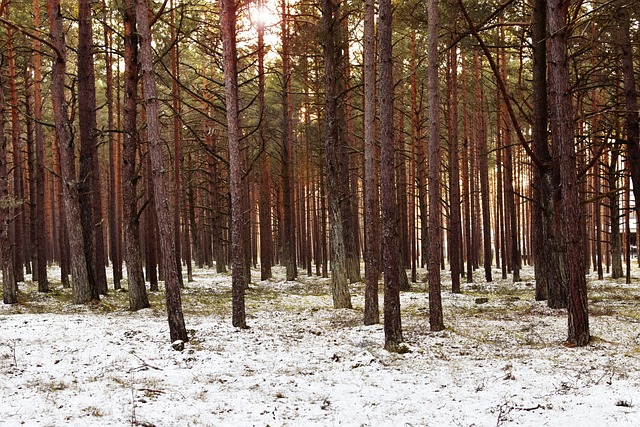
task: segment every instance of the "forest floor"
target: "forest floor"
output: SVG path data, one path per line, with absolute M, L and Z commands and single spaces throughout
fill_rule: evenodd
M 333 310 L 328 280 L 301 274 L 298 282 L 276 280 L 252 283 L 246 294 L 249 330 L 234 329 L 230 320 L 230 275 L 198 269 L 183 291 L 184 314 L 191 339 L 182 352 L 174 350 L 170 344 L 162 293 L 151 294 L 152 308 L 129 313 L 127 292 L 110 292 L 98 305 L 72 306 L 70 291 L 60 287 L 58 271 L 51 269 L 52 291 L 41 295 L 30 281 L 20 284 L 19 303 L 12 306 L 0 304 L 0 424 L 6 426 L 422 426 L 638 426 L 640 420 L 640 271 L 635 271 L 631 286 L 620 280 L 588 280 L 592 343 L 584 348 L 566 348 L 567 310 L 552 310 L 534 299 L 532 270 L 524 269 L 522 283 L 500 280 L 490 283 L 481 282 L 483 271 L 476 271 L 476 283 L 463 285 L 462 294 L 451 294 L 448 283 L 442 284 L 446 331 L 429 332 L 427 285 L 421 281 L 402 294 L 402 322 L 408 353 L 396 354 L 385 351 L 383 325 L 362 326 L 364 284 L 352 285 L 353 310 Z

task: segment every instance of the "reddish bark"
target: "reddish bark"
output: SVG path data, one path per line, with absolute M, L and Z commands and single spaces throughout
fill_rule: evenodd
M 89 302 L 92 298 L 85 254 L 78 189 L 79 185 L 76 177 L 74 143 L 70 135 L 70 127 L 65 96 L 66 50 L 63 22 L 60 6 L 60 0 L 47 0 L 47 8 L 49 17 L 50 35 L 53 46 L 57 49 L 52 69 L 51 91 L 56 134 L 60 150 L 60 159 L 66 228 L 70 251 L 70 261 L 72 278 L 73 300 L 74 304 L 81 304 Z
M 625 122 L 627 138 L 627 144 L 628 162 L 631 178 L 633 185 L 633 190 L 636 201 L 640 201 L 640 116 L 638 112 L 638 98 L 636 84 L 635 74 L 633 66 L 633 56 L 630 32 L 630 20 L 629 11 L 623 5 L 617 13 L 617 20 L 620 24 L 618 32 L 619 46 L 621 53 L 621 70 L 623 75 L 626 107 Z M 640 203 L 636 202 L 635 207 L 636 213 L 636 218 L 640 218 Z
M 344 171 L 347 159 L 344 142 L 341 138 L 339 126 L 339 110 L 340 85 L 339 81 L 342 75 L 338 67 L 342 64 L 341 55 L 341 49 L 340 2 L 335 0 L 322 0 L 322 15 L 325 67 L 325 106 L 326 134 L 325 138 L 326 170 L 329 211 L 330 241 L 332 276 L 332 291 L 334 308 L 352 308 L 348 285 L 349 280 L 348 273 L 346 240 L 344 227 L 348 224 L 346 214 L 349 202 L 348 195 L 348 188 L 345 188 Z
M 365 279 L 366 283 L 365 294 L 364 325 L 379 323 L 379 313 L 378 290 L 380 249 L 379 224 L 379 194 L 377 179 L 377 153 L 375 137 L 375 12 L 375 0 L 365 0 L 364 40 L 364 137 L 365 175 L 364 191 L 365 227 Z
M 518 230 L 518 225 L 515 201 L 516 196 L 514 188 L 514 176 L 513 155 L 511 133 L 512 133 L 511 122 L 505 115 L 504 120 L 504 147 L 505 167 L 504 174 L 505 196 L 505 204 L 508 217 L 509 231 L 510 266 L 513 274 L 513 282 L 520 282 L 520 271 L 521 257 L 519 245 Z M 507 84 L 506 55 L 503 51 L 502 56 L 502 79 L 506 87 Z M 509 100 L 503 100 L 505 104 Z
M 23 67 L 24 89 L 24 109 L 26 125 L 27 161 L 28 204 L 29 218 L 29 238 L 26 243 L 27 273 L 31 275 L 33 281 L 38 281 L 36 237 L 36 210 L 37 201 L 36 178 L 35 141 L 34 134 L 33 105 L 34 101 L 33 90 L 33 84 L 31 76 L 31 70 L 29 66 Z M 39 292 L 47 292 L 46 289 Z
M 428 158 L 429 164 L 429 250 L 428 271 L 429 293 L 429 313 L 430 327 L 432 331 L 439 331 L 444 329 L 441 296 L 441 287 L 440 264 L 442 241 L 441 220 L 442 214 L 440 172 L 440 147 L 439 138 L 440 134 L 439 113 L 439 91 L 438 68 L 439 63 L 437 46 L 438 40 L 439 17 L 438 8 L 438 0 L 429 0 L 427 4 L 428 18 L 428 33 L 427 37 L 428 59 L 427 71 L 428 77 L 429 104 L 428 108 L 429 116 Z
M 58 237 L 55 245 L 58 249 L 60 258 L 60 269 L 61 281 L 65 289 L 71 287 L 69 276 L 71 272 L 71 265 L 70 244 L 63 244 L 69 241 L 68 237 L 64 199 L 64 193 L 62 179 L 62 171 L 60 159 L 60 146 L 55 135 L 52 142 L 53 160 L 52 164 L 53 174 L 46 174 L 49 179 L 50 185 L 45 184 L 46 188 L 51 188 L 51 206 L 55 205 L 55 213 L 52 207 L 49 211 L 53 217 L 56 213 L 57 221 L 54 234 Z
M 11 140 L 13 163 L 13 193 L 14 201 L 11 225 L 14 249 L 13 252 L 15 268 L 14 271 L 17 282 L 25 281 L 24 272 L 24 243 L 23 239 L 26 234 L 25 221 L 24 185 L 23 180 L 23 159 L 20 135 L 21 130 L 20 125 L 20 119 L 18 105 L 18 97 L 15 58 L 15 51 L 13 41 L 13 33 L 11 27 L 7 26 L 7 54 L 9 74 L 11 125 Z M 5 13 L 8 18 L 9 12 L 8 4 Z
M 264 59 L 265 55 L 264 32 L 264 25 L 259 25 L 258 30 L 258 74 L 259 94 L 258 98 L 260 114 L 260 121 L 259 138 L 262 149 L 260 164 L 259 210 L 260 238 L 260 252 L 261 280 L 266 280 L 272 278 L 273 244 L 271 217 L 271 172 L 270 151 L 266 134 L 265 111 L 265 78 Z M 264 0 L 259 0 L 259 7 L 263 7 Z
M 458 83 L 457 72 L 458 68 L 457 53 L 457 48 L 451 49 L 450 59 L 448 93 L 449 97 L 448 128 L 449 139 L 448 144 L 449 170 L 450 202 L 450 228 L 448 233 L 449 237 L 449 251 L 452 285 L 452 292 L 456 293 L 460 293 L 460 280 L 462 260 L 462 237 L 460 183 L 459 149 L 458 130 Z
M 122 244 L 121 240 L 123 220 L 121 216 L 121 206 L 122 200 L 120 150 L 119 141 L 115 138 L 114 109 L 113 58 L 113 37 L 109 24 L 104 23 L 104 38 L 106 49 L 104 57 L 106 68 L 106 90 L 107 118 L 109 157 L 109 181 L 108 208 L 108 232 L 109 250 L 113 273 L 114 289 L 120 289 L 122 276 Z M 106 0 L 103 4 L 103 12 L 107 13 Z
M 403 339 L 402 334 L 399 291 L 399 254 L 397 230 L 397 206 L 395 198 L 394 149 L 393 99 L 392 50 L 392 9 L 390 0 L 381 0 L 379 4 L 379 73 L 380 143 L 381 147 L 380 162 L 381 200 L 382 222 L 382 248 L 384 279 L 384 316 L 385 348 L 390 351 L 397 351 Z
M 343 155 L 347 158 L 342 167 L 342 172 L 339 177 L 341 186 L 345 188 L 347 199 L 342 205 L 344 224 L 343 230 L 345 234 L 346 267 L 349 283 L 361 282 L 360 267 L 359 232 L 360 228 L 358 214 L 358 158 L 359 154 L 355 148 L 357 143 L 352 136 L 353 132 L 352 120 L 353 116 L 352 97 L 353 92 L 350 87 L 351 71 L 350 58 L 349 23 L 350 13 L 344 13 L 340 18 L 340 38 L 337 42 L 342 44 L 342 54 L 339 60 L 339 67 L 342 71 L 342 76 L 338 80 L 338 93 L 342 94 L 338 102 L 339 136 L 340 144 L 343 148 Z
M 99 299 L 99 295 L 107 293 L 103 236 L 101 215 L 102 217 L 99 167 L 97 151 L 97 127 L 95 81 L 95 77 L 92 42 L 93 38 L 91 4 L 90 0 L 79 0 L 78 13 L 78 109 L 80 145 L 80 160 L 79 195 L 86 261 L 92 295 L 93 299 Z
M 13 203 L 9 191 L 7 169 L 7 151 L 6 149 L 7 141 L 4 134 L 5 116 L 5 108 L 4 95 L 2 90 L 3 84 L 0 74 L 0 267 L 2 272 L 3 286 L 3 302 L 6 304 L 13 304 L 18 302 L 17 297 L 17 292 L 18 288 L 15 273 L 15 267 L 13 255 L 13 245 L 9 236 L 11 210 Z
M 287 1 L 281 1 L 281 13 L 282 71 L 283 75 L 282 108 L 283 119 L 282 132 L 282 190 L 284 222 L 283 227 L 283 262 L 286 268 L 286 280 L 293 280 L 297 277 L 296 254 L 296 242 L 294 192 L 293 153 L 292 111 L 290 107 L 291 97 L 291 61 L 289 49 L 289 38 Z
M 483 258 L 484 262 L 485 278 L 488 282 L 492 282 L 492 250 L 491 229 L 490 198 L 488 155 L 485 118 L 484 119 L 483 94 L 481 84 L 481 63 L 477 51 L 474 52 L 475 66 L 476 90 L 476 103 L 477 121 L 476 125 L 478 126 L 477 139 L 478 167 L 480 175 L 480 184 L 482 196 L 482 221 L 483 243 Z
M 45 170 L 44 135 L 42 121 L 42 91 L 41 86 L 42 82 L 41 59 L 40 48 L 41 50 L 41 44 L 40 40 L 34 39 L 33 65 L 34 73 L 34 87 L 33 92 L 34 104 L 34 119 L 36 166 L 36 235 L 35 244 L 37 263 L 37 274 L 39 291 L 44 291 L 48 290 L 47 264 L 47 258 L 45 212 Z M 34 27 L 39 29 L 40 23 L 40 7 L 39 0 L 33 0 L 34 23 Z
M 175 13 L 174 0 L 170 1 L 170 33 L 172 46 L 171 51 L 172 89 L 173 127 L 174 153 L 174 180 L 175 186 L 173 196 L 173 204 L 172 208 L 174 224 L 173 227 L 175 235 L 175 248 L 177 263 L 178 278 L 182 287 L 182 270 L 181 261 L 182 257 L 181 236 L 182 190 L 182 164 L 183 160 L 181 110 L 179 80 L 179 59 L 178 42 L 175 31 Z
M 549 38 L 549 87 L 551 136 L 554 154 L 558 160 L 558 166 L 560 173 L 560 184 L 562 229 L 566 254 L 566 272 L 568 276 L 568 343 L 578 346 L 586 346 L 590 340 L 586 282 L 584 264 L 584 249 L 581 237 L 580 222 L 580 203 L 578 197 L 578 184 L 576 168 L 576 155 L 574 145 L 573 117 L 567 48 L 567 42 L 570 27 L 567 26 L 567 2 L 563 0 L 548 0 L 547 7 Z
M 136 168 L 136 157 L 138 141 L 137 125 L 138 75 L 138 57 L 137 53 L 138 39 L 136 31 L 135 4 L 133 0 L 127 0 L 124 4 L 122 9 L 124 25 L 124 100 L 122 170 L 122 182 L 124 253 L 129 294 L 129 308 L 134 311 L 150 306 L 145 285 L 140 248 L 139 219 L 137 204 L 137 183 L 139 179 Z
M 177 260 L 175 250 L 176 245 L 173 224 L 167 191 L 167 178 L 164 163 L 158 111 L 158 101 L 153 63 L 149 17 L 149 6 L 146 0 L 136 0 L 136 15 L 138 32 L 140 40 L 140 65 L 144 90 L 144 103 L 146 112 L 148 140 L 157 217 L 164 270 L 167 312 L 171 341 L 179 340 L 188 341 L 188 337 L 183 316 L 180 289 L 180 281 Z
M 244 294 L 245 287 L 244 276 L 243 214 L 242 189 L 243 162 L 240 135 L 238 103 L 237 61 L 236 40 L 236 32 L 237 4 L 232 0 L 221 0 L 221 26 L 223 41 L 223 65 L 225 77 L 225 92 L 228 142 L 229 154 L 229 188 L 231 195 L 231 250 L 232 272 L 232 325 L 243 329 L 247 327 L 246 320 Z

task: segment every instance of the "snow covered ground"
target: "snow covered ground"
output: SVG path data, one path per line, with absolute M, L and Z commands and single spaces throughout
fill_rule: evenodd
M 54 282 L 51 294 L 39 295 L 32 283 L 21 284 L 20 303 L 14 306 L 0 305 L 0 425 L 5 426 L 428 426 L 640 426 L 640 288 L 637 272 L 633 285 L 625 285 L 623 280 L 589 280 L 592 344 L 585 348 L 566 348 L 566 311 L 547 309 L 544 302 L 534 302 L 530 270 L 523 271 L 524 282 L 497 281 L 491 284 L 479 282 L 483 272 L 477 272 L 477 284 L 463 284 L 463 294 L 451 295 L 445 282 L 443 296 L 446 330 L 438 333 L 428 331 L 428 296 L 423 282 L 402 295 L 404 337 L 411 352 L 394 355 L 383 350 L 383 325 L 362 326 L 363 284 L 352 286 L 354 310 L 332 310 L 328 280 L 301 275 L 299 282 L 256 282 L 247 293 L 248 330 L 237 330 L 230 325 L 230 276 L 197 269 L 194 282 L 186 286 L 183 299 L 186 322 L 192 338 L 182 352 L 171 349 L 162 294 L 152 295 L 153 307 L 136 313 L 127 312 L 127 293 L 113 291 L 98 304 L 90 307 L 70 305 L 70 292 Z M 475 304 L 480 297 L 488 298 L 488 303 Z

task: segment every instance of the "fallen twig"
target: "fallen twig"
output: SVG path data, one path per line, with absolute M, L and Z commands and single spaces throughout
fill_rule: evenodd
M 161 371 L 162 371 L 162 369 L 158 367 L 151 365 L 144 360 L 136 354 L 132 352 L 131 354 L 143 363 L 143 367 L 146 367 Z M 139 370 L 141 368 L 136 368 L 136 370 Z
M 524 411 L 533 411 L 539 409 L 544 409 L 544 406 L 543 406 L 539 404 L 534 407 L 516 407 L 513 409 Z

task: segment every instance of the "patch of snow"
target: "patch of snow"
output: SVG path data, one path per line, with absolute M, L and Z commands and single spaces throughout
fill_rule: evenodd
M 178 352 L 171 345 L 162 303 L 136 313 L 127 312 L 126 296 L 110 294 L 101 301 L 117 307 L 107 310 L 61 303 L 56 295 L 20 294 L 25 301 L 15 306 L 0 305 L 0 425 L 157 426 L 503 426 L 636 426 L 640 417 L 640 289 L 637 278 L 631 286 L 614 280 L 589 282 L 595 315 L 590 316 L 593 343 L 584 348 L 565 348 L 566 310 L 550 310 L 544 303 L 534 301 L 531 283 L 496 282 L 463 284 L 463 294 L 450 294 L 446 279 L 442 286 L 446 330 L 435 333 L 429 331 L 428 298 L 424 283 L 414 284 L 414 291 L 402 293 L 403 331 L 410 353 L 398 354 L 385 352 L 383 325 L 362 326 L 363 284 L 352 285 L 353 310 L 333 310 L 328 279 L 300 275 L 299 281 L 272 280 L 253 283 L 247 293 L 249 330 L 238 330 L 230 325 L 230 275 L 195 269 L 196 281 L 186 285 L 183 301 L 191 340 Z M 199 314 L 215 302 L 228 308 Z M 475 304 L 477 297 L 488 297 L 488 303 Z M 32 289 L 34 284 L 24 283 L 20 290 Z M 276 277 L 283 278 L 281 269 L 274 269 Z M 533 276 L 526 268 L 521 275 Z

